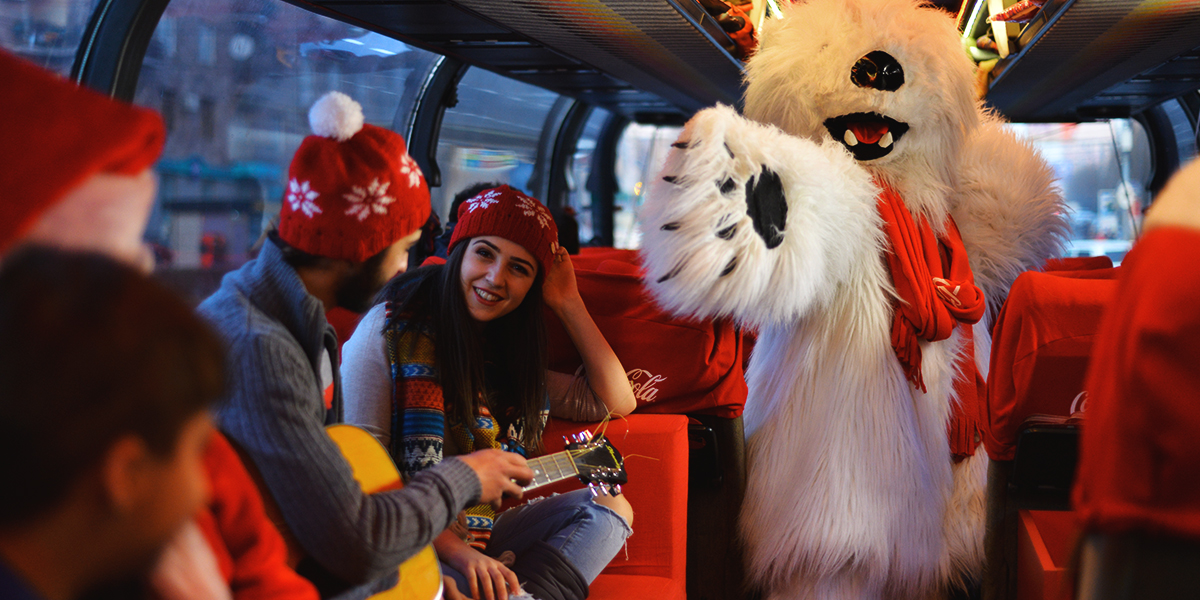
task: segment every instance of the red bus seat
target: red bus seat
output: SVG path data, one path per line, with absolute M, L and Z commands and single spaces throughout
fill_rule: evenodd
M 1018 430 L 1028 417 L 1035 415 L 1068 417 L 1082 409 L 1086 398 L 1083 381 L 1101 314 L 1115 293 L 1115 268 L 1095 270 L 1021 274 L 1014 283 L 995 326 L 985 403 L 986 413 L 982 416 L 984 443 L 991 460 L 1007 461 L 1014 459 Z
M 614 419 L 607 424 L 606 435 L 625 458 L 625 466 L 629 480 L 623 489 L 634 511 L 634 534 L 627 540 L 627 551 L 620 552 L 592 584 L 589 597 L 594 600 L 684 600 L 686 596 L 687 526 L 688 496 L 688 463 L 687 418 L 680 415 L 633 414 L 624 419 Z M 563 436 L 587 429 L 597 433 L 599 425 L 551 419 L 543 437 L 546 452 L 561 451 L 564 446 Z
M 689 447 L 687 510 L 688 543 L 687 548 L 687 592 L 694 597 L 738 597 L 743 593 L 744 581 L 736 523 L 744 495 L 746 474 L 744 440 L 741 415 L 748 394 L 743 372 L 754 340 L 753 334 L 741 330 L 729 320 L 693 320 L 677 318 L 659 309 L 643 288 L 641 263 L 635 251 L 606 248 L 585 248 L 579 256 L 573 256 L 580 293 L 594 319 L 629 373 L 638 402 L 637 414 L 654 413 L 687 414 L 692 418 L 687 433 Z M 547 318 L 551 368 L 563 372 L 574 372 L 581 360 L 556 319 Z
M 729 320 L 693 320 L 678 318 L 660 309 L 647 294 L 642 282 L 642 270 L 635 251 L 606 248 L 588 248 L 573 259 L 580 294 L 597 325 L 628 372 L 637 397 L 639 413 L 708 414 L 729 418 L 740 417 L 747 395 L 743 369 L 747 348 L 747 336 Z M 571 374 L 580 366 L 581 359 L 558 321 L 551 316 L 547 320 L 550 369 Z
M 987 498 L 986 568 L 983 597 L 989 600 L 1013 600 L 1020 590 L 1044 589 L 1037 583 L 1057 576 L 1032 567 L 1055 564 L 1047 561 L 1031 561 L 1020 541 L 1034 539 L 1052 545 L 1065 541 L 1045 538 L 1055 532 L 1028 531 L 1033 521 L 1019 518 L 1022 510 L 1064 510 L 1069 508 L 1068 497 L 1077 455 L 1078 433 L 1071 416 L 1084 412 L 1087 395 L 1083 383 L 1102 312 L 1115 295 L 1115 268 L 1023 273 L 1015 281 L 995 325 L 981 430 L 985 447 L 990 459 Z M 1079 261 L 1053 263 L 1049 268 L 1062 268 L 1112 265 L 1106 260 L 1083 264 Z

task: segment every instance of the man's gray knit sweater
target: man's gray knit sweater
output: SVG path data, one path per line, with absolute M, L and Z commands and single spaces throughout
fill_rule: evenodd
M 428 544 L 453 521 L 459 511 L 477 502 L 481 491 L 479 479 L 465 463 L 453 458 L 413 477 L 402 490 L 364 496 L 338 449 L 325 432 L 323 426 L 341 421 L 341 383 L 338 370 L 336 334 L 325 318 L 322 302 L 309 294 L 295 270 L 285 262 L 279 249 L 267 240 L 258 258 L 224 277 L 220 288 L 197 309 L 220 333 L 228 344 L 230 372 L 230 396 L 217 413 L 220 429 L 248 455 L 263 478 L 294 536 L 313 561 L 355 590 L 337 590 L 338 597 L 362 597 L 379 586 L 379 579 L 394 576 L 397 565 Z M 332 410 L 326 410 L 319 376 L 325 352 L 332 358 L 334 393 Z M 324 596 L 332 592 L 318 582 Z

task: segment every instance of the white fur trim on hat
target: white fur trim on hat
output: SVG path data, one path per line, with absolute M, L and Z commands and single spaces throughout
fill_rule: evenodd
M 344 93 L 333 91 L 326 94 L 316 101 L 309 111 L 308 115 L 310 126 L 314 134 L 334 139 L 341 142 L 347 141 L 363 128 L 364 118 L 361 105 Z

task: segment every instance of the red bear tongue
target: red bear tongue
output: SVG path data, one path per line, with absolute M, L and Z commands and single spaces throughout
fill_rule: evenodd
M 875 143 L 888 131 L 888 126 L 881 122 L 857 122 L 847 124 L 847 129 L 851 130 L 855 135 L 859 142 L 868 144 Z

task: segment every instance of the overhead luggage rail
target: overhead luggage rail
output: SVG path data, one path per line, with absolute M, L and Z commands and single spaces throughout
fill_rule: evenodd
M 1159 2 L 1148 0 L 1049 0 L 1038 17 L 1024 27 L 1017 41 L 1020 51 L 997 64 L 994 81 L 987 93 L 987 101 L 1012 121 L 1075 121 L 1134 115 L 1161 102 L 1195 89 L 1200 81 L 1200 4 L 1193 2 Z
M 359 24 L 418 46 L 532 84 L 567 95 L 643 122 L 678 120 L 699 109 L 719 102 L 736 105 L 740 103 L 741 63 L 719 45 L 730 41 L 717 24 L 692 0 L 436 0 L 377 2 L 358 0 L 297 0 L 293 2 L 342 20 Z

